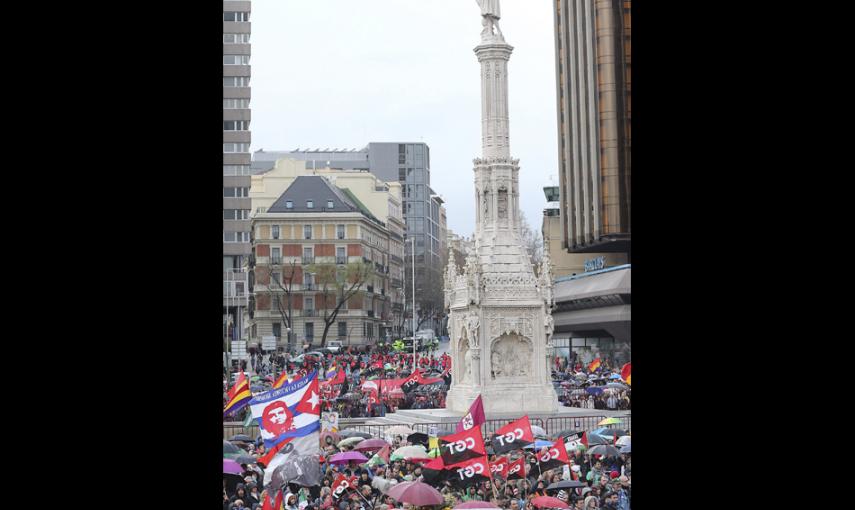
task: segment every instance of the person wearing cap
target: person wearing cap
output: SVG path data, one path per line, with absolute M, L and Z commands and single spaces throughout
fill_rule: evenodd
M 583 510 L 587 510 L 598 509 L 600 508 L 599 503 L 599 499 L 595 496 L 589 496 L 585 498 L 583 506 Z
M 617 506 L 618 510 L 630 510 L 630 496 L 628 488 L 629 479 L 625 476 L 620 477 L 612 480 L 612 490 L 618 497 Z

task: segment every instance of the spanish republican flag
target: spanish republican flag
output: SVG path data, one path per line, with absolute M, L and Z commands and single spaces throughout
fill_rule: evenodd
M 621 373 L 621 377 L 627 384 L 631 386 L 631 362 L 629 362 L 622 367 Z
M 241 371 L 236 383 L 227 393 L 229 400 L 224 409 L 224 417 L 229 415 L 243 408 L 248 404 L 252 397 L 250 390 L 249 380 L 246 377 L 243 371 Z
M 601 364 L 601 359 L 598 357 L 590 363 L 588 367 L 589 371 L 589 372 L 593 372 L 600 368 Z
M 284 370 L 282 372 L 276 381 L 274 383 L 272 387 L 273 389 L 277 389 L 281 387 L 288 382 L 288 374 L 287 370 L 282 369 Z

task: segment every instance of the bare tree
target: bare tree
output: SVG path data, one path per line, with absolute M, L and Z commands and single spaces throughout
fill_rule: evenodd
M 536 273 L 543 256 L 543 239 L 540 231 L 532 229 L 524 213 L 520 210 L 520 235 L 523 245 L 528 253 L 532 265 Z
M 326 341 L 330 327 L 334 324 L 343 305 L 360 291 L 362 287 L 374 273 L 374 267 L 371 263 L 357 262 L 345 265 L 327 264 L 314 264 L 307 266 L 306 270 L 313 274 L 323 301 L 317 305 L 324 311 L 323 318 L 324 328 L 321 340 L 321 347 L 325 347 Z
M 274 276 L 277 266 L 271 263 L 268 267 L 271 273 L 268 278 L 271 282 L 268 287 L 272 299 L 271 308 L 275 307 L 279 313 L 286 328 L 287 336 L 287 350 L 290 352 L 292 348 L 291 333 L 293 330 L 293 310 L 292 306 L 293 292 L 293 286 L 296 270 L 296 261 L 291 261 L 289 268 L 282 264 L 278 266 L 280 277 L 278 278 Z

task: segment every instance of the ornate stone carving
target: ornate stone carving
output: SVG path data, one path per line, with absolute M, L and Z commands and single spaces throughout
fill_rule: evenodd
M 526 377 L 530 374 L 532 354 L 532 347 L 530 342 L 521 336 L 514 334 L 504 334 L 493 342 L 491 353 L 491 374 L 494 379 L 506 377 Z
M 534 310 L 530 308 L 495 308 L 488 312 L 487 319 L 490 326 L 489 331 L 490 338 L 494 338 L 504 334 L 517 333 L 523 336 L 530 338 L 534 337 Z

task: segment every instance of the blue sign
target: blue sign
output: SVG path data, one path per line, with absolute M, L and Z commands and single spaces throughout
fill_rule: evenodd
M 584 271 L 586 272 L 598 270 L 605 268 L 605 256 L 601 256 L 596 258 L 587 260 L 584 263 Z

